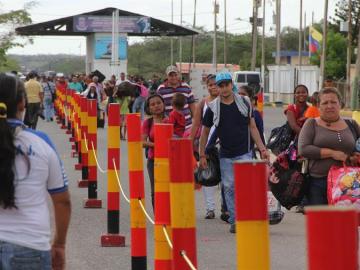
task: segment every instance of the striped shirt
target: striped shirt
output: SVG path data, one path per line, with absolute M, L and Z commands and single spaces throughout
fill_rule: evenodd
M 191 104 L 195 102 L 194 96 L 192 90 L 189 85 L 185 83 L 181 83 L 175 88 L 174 88 L 170 86 L 166 83 L 164 83 L 159 86 L 157 90 L 157 93 L 162 96 L 165 102 L 165 112 L 168 117 L 173 108 L 172 105 L 172 99 L 175 93 L 182 93 L 186 98 L 187 102 L 184 107 L 182 111 L 182 112 L 185 117 L 185 125 L 186 123 L 185 129 L 189 129 L 191 127 L 192 123 L 192 119 L 191 112 L 189 106 Z

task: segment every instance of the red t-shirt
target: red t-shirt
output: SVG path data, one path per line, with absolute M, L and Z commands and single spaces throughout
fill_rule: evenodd
M 175 135 L 179 137 L 183 137 L 185 130 L 185 117 L 182 113 L 175 110 L 172 110 L 169 115 L 169 123 L 172 123 L 174 126 L 174 135 Z
M 304 117 L 304 113 L 308 107 L 306 104 L 305 108 L 302 108 L 298 106 L 295 105 L 297 104 L 289 104 L 287 108 L 286 108 L 284 112 L 286 116 L 287 111 L 292 111 L 294 114 L 297 124 L 301 127 L 302 127 L 306 120 L 306 117 Z

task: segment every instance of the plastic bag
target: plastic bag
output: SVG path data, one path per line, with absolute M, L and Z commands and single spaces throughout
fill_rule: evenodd
M 332 166 L 329 171 L 327 180 L 328 182 L 327 195 L 329 204 L 336 205 L 355 206 L 360 211 L 360 167 L 349 167 L 345 166 L 341 167 L 336 166 Z
M 203 169 L 202 168 L 198 168 L 197 173 L 197 177 L 195 178 L 198 184 L 205 186 L 216 186 L 221 180 L 220 165 L 217 148 L 215 146 L 207 151 L 208 153 L 207 164 L 207 168 Z
M 267 144 L 267 148 L 271 150 L 275 155 L 277 155 L 286 150 L 289 146 L 291 142 L 294 138 L 294 134 L 291 128 L 287 122 L 283 126 L 277 127 L 273 129 L 272 130 Z

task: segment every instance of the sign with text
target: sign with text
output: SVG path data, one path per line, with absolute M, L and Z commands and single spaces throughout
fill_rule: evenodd
M 73 32 L 112 32 L 112 16 L 99 16 L 83 15 L 78 16 L 74 16 L 73 21 Z M 119 16 L 119 33 L 150 33 L 151 29 L 150 17 L 138 16 Z

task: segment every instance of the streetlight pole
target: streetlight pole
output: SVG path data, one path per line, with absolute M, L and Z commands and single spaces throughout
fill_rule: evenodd
M 326 56 L 327 35 L 327 26 L 328 8 L 328 0 L 325 0 L 324 11 L 323 31 L 322 50 L 321 60 L 320 69 L 319 88 L 321 89 L 323 86 L 324 78 L 325 74 Z
M 359 110 L 359 96 L 360 78 L 360 27 L 359 29 L 358 39 L 357 52 L 357 56 L 354 80 L 353 81 L 353 87 L 352 96 L 351 109 L 354 110 Z
M 251 66 L 251 70 L 255 70 L 256 63 L 257 45 L 257 26 L 258 8 L 258 0 L 253 0 L 253 21 L 252 28 L 253 26 L 252 33 L 252 51 Z
M 172 36 L 171 39 L 171 58 L 170 62 L 172 62 L 169 64 L 173 65 L 174 63 L 174 41 Z M 173 6 L 173 0 L 171 0 L 171 23 L 173 24 L 174 15 L 173 12 L 174 11 Z
M 299 43 L 298 47 L 299 51 L 298 52 L 298 61 L 299 59 L 298 68 L 299 66 L 298 73 L 297 81 L 298 85 L 301 81 L 300 79 L 301 79 L 302 59 L 302 34 L 303 36 L 302 27 L 302 16 L 303 0 L 300 0 L 300 12 L 299 29 Z
M 213 48 L 213 69 L 214 67 L 216 72 L 217 70 L 217 15 L 219 7 L 218 8 L 217 1 L 215 0 L 214 3 L 214 31 Z
M 276 55 L 277 75 L 277 84 L 278 89 L 276 89 L 277 98 L 276 96 L 277 101 L 280 101 L 280 90 L 281 92 L 280 84 L 281 86 L 280 79 L 280 52 L 281 46 L 280 41 L 281 21 L 281 0 L 276 0 Z
M 226 18 L 227 13 L 226 0 L 224 0 L 224 66 L 226 69 L 227 65 L 227 16 Z
M 193 35 L 192 38 L 192 56 L 193 62 L 193 66 L 194 68 L 196 64 L 195 53 L 195 46 L 196 42 L 195 41 L 196 35 Z M 194 0 L 194 12 L 193 23 L 193 27 L 195 30 L 196 22 L 196 8 L 197 0 Z
M 348 15 L 348 33 L 347 37 L 348 41 L 347 52 L 347 63 L 346 82 L 347 86 L 346 91 L 346 101 L 345 99 L 346 105 L 349 105 L 351 97 L 350 98 L 351 92 L 351 82 L 350 78 L 351 62 L 352 39 L 352 0 L 349 0 L 348 5 L 348 10 L 349 8 Z
M 263 0 L 263 7 L 262 30 L 262 51 L 261 66 L 261 70 L 262 82 L 265 87 L 265 8 L 266 0 Z
M 179 40 L 179 66 L 180 78 L 182 81 L 182 37 L 180 37 Z M 183 1 L 181 0 L 180 5 L 180 25 L 182 25 L 183 6 Z

